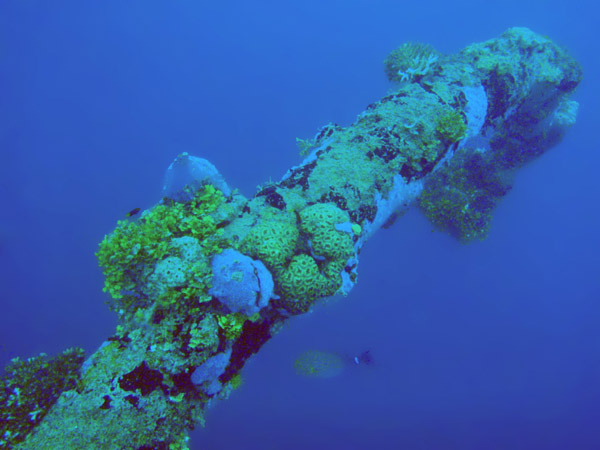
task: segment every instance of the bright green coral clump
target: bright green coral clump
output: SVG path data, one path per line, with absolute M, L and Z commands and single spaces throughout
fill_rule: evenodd
M 327 260 L 347 260 L 354 252 L 352 239 L 348 233 L 336 230 L 336 225 L 345 224 L 350 224 L 350 218 L 347 212 L 340 209 L 333 203 L 318 203 L 305 208 L 300 212 L 301 226 L 302 231 L 308 234 L 310 237 L 311 248 L 314 254 Z
M 278 267 L 275 273 L 277 287 L 284 300 L 285 307 L 293 313 L 299 313 L 307 311 L 316 299 L 332 295 L 338 290 L 342 283 L 341 272 L 349 259 L 354 253 L 352 237 L 354 234 L 349 214 L 339 208 L 333 203 L 317 203 L 303 209 L 299 214 L 303 243 L 302 253 L 296 254 L 286 267 Z M 338 226 L 349 231 L 341 231 Z
M 326 290 L 328 284 L 328 280 L 324 275 L 320 273 L 318 265 L 311 256 L 305 254 L 301 254 L 294 257 L 287 268 L 279 278 L 280 288 L 283 295 L 286 299 L 288 308 L 294 313 L 298 313 L 307 311 L 314 300 L 327 295 Z
M 281 217 L 269 217 L 269 220 L 260 221 L 248 234 L 242 243 L 241 249 L 246 254 L 254 258 L 263 261 L 267 267 L 271 269 L 283 266 L 293 255 L 295 251 L 299 234 L 295 222 L 291 216 L 281 214 Z
M 175 258 L 163 263 L 162 259 L 175 255 L 185 260 L 186 246 L 190 247 L 189 241 L 184 243 L 176 240 L 184 237 L 191 238 L 206 256 L 211 255 L 220 251 L 219 234 L 215 220 L 210 214 L 215 211 L 224 200 L 223 194 L 211 185 L 200 188 L 191 201 L 184 203 L 169 201 L 155 206 L 144 213 L 140 219 L 134 222 L 128 221 L 119 221 L 115 230 L 104 238 L 96 255 L 105 275 L 105 290 L 116 300 L 115 309 L 130 310 L 145 305 L 142 298 L 135 291 L 148 274 L 148 268 L 159 264 L 155 278 L 160 276 L 160 270 L 172 276 L 171 283 L 178 287 L 177 274 L 190 278 L 189 271 L 193 272 L 188 284 L 188 294 L 198 295 L 205 287 L 201 281 L 207 272 L 207 267 L 179 267 L 180 261 Z
M 452 143 L 456 142 L 462 139 L 465 135 L 467 127 L 462 116 L 458 111 L 448 108 L 450 109 L 439 117 L 436 129 L 442 139 L 447 142 Z
M 225 339 L 232 342 L 234 341 L 241 335 L 244 323 L 249 318 L 243 314 L 239 313 L 233 313 L 235 314 L 219 315 L 217 318 L 218 323 L 223 332 Z
M 5 369 L 5 374 L 0 381 L 0 448 L 10 449 L 18 443 L 23 441 L 29 432 L 40 422 L 63 391 L 76 389 L 80 380 L 80 368 L 84 359 L 84 354 L 83 350 L 77 348 L 64 351 L 61 355 L 49 359 L 45 354 L 25 360 L 14 358 Z

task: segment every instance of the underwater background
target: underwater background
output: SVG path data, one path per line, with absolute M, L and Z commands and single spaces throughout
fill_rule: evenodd
M 101 239 L 134 207 L 147 208 L 159 201 L 165 169 L 183 150 L 212 161 L 231 185 L 250 197 L 259 183 L 278 178 L 300 160 L 295 138 L 312 138 L 318 128 L 332 121 L 345 126 L 390 88 L 381 64 L 388 53 L 405 41 L 423 41 L 448 54 L 473 43 L 497 37 L 510 26 L 526 26 L 567 47 L 584 68 L 584 79 L 573 98 L 580 102 L 578 121 L 556 147 L 518 172 L 512 191 L 499 205 L 487 240 L 464 245 L 432 227 L 415 208 L 369 241 L 361 253 L 358 284 L 347 298 L 333 300 L 309 314 L 295 318 L 245 365 L 243 387 L 207 412 L 207 427 L 193 432 L 190 449 L 600 449 L 600 198 L 598 112 L 600 108 L 600 33 L 597 29 L 598 7 L 582 1 L 444 1 L 404 2 L 388 0 L 252 1 L 61 1 L 1 0 L 0 15 L 0 365 L 15 357 L 57 352 L 78 345 L 91 354 L 115 329 L 116 317 L 107 309 L 101 273 L 94 254 Z M 370 349 L 372 365 L 347 365 L 332 378 L 301 377 L 294 371 L 294 360 L 307 349 L 354 356 Z

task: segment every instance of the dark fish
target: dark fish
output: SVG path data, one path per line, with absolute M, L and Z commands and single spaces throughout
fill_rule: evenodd
M 358 364 L 369 365 L 373 363 L 373 359 L 370 353 L 370 350 L 366 350 L 359 355 L 354 357 L 354 361 L 358 366 Z
M 126 214 L 126 217 L 131 217 L 139 213 L 141 209 L 142 208 L 134 208 Z

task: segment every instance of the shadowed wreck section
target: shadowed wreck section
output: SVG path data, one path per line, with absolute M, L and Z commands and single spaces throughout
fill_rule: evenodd
M 577 103 L 569 98 L 581 79 L 581 68 L 560 46 L 526 28 L 512 28 L 496 39 L 471 45 L 455 55 L 442 55 L 428 45 L 407 43 L 390 54 L 384 68 L 393 86 L 388 95 L 366 107 L 351 126 L 325 125 L 313 139 L 302 141 L 304 161 L 292 168 L 277 182 L 264 184 L 250 200 L 231 189 L 212 164 L 192 155 L 180 154 L 167 173 L 163 200 L 134 220 L 121 221 L 101 243 L 97 255 L 106 278 L 105 289 L 121 322 L 114 333 L 80 368 L 77 386 L 64 390 L 52 406 L 40 413 L 28 431 L 3 439 L 19 449 L 185 449 L 188 431 L 203 421 L 204 412 L 215 399 L 225 399 L 240 383 L 240 372 L 248 358 L 274 336 L 289 317 L 309 311 L 316 302 L 334 295 L 348 295 L 356 281 L 361 248 L 380 227 L 389 227 L 414 201 L 434 224 L 464 242 L 485 238 L 496 203 L 510 190 L 512 172 L 556 144 L 576 118 Z

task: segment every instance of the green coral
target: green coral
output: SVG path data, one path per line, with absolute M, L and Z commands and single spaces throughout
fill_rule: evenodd
M 25 360 L 15 358 L 5 367 L 5 374 L 0 381 L 0 448 L 10 449 L 18 443 L 23 441 L 29 432 L 40 422 L 63 391 L 76 389 L 80 381 L 80 368 L 84 360 L 84 353 L 82 349 L 75 348 L 67 350 L 55 357 L 49 358 L 45 354 Z
M 168 257 L 156 265 L 161 267 L 163 262 L 175 259 L 179 264 L 172 270 L 166 273 L 163 278 L 155 282 L 155 284 L 162 287 L 161 294 L 156 296 L 156 302 L 158 306 L 167 309 L 178 306 L 183 301 L 186 305 L 188 311 L 197 310 L 199 304 L 210 301 L 211 297 L 206 293 L 210 287 L 210 281 L 212 274 L 211 268 L 206 259 L 200 259 L 196 261 L 182 263 L 178 258 Z M 150 280 L 155 279 L 157 269 L 150 278 Z
M 206 293 L 210 286 L 209 282 L 211 275 L 211 270 L 209 265 L 204 260 L 199 262 L 196 262 L 190 265 L 188 269 L 189 269 L 186 286 L 179 291 L 183 297 L 194 300 L 194 302 L 203 303 L 211 300 L 211 296 Z
M 180 433 L 182 434 L 178 437 L 177 437 L 175 441 L 170 443 L 168 449 L 169 450 L 189 450 L 188 441 L 189 443 L 189 436 L 185 433 Z
M 318 203 L 305 208 L 300 212 L 301 228 L 310 238 L 311 246 L 312 251 L 319 257 L 323 257 L 327 260 L 347 260 L 354 252 L 352 239 L 349 234 L 335 229 L 336 225 L 350 222 L 350 218 L 347 212 L 340 209 L 333 203 Z
M 244 381 L 240 373 L 237 373 L 231 378 L 230 383 L 233 390 L 240 388 L 244 383 Z
M 457 111 L 453 109 L 450 109 L 439 117 L 436 128 L 436 131 L 445 142 L 452 143 L 456 142 L 465 137 L 467 127 L 461 114 Z
M 244 314 L 238 313 L 232 313 L 234 314 L 220 315 L 217 318 L 218 323 L 224 334 L 226 340 L 232 342 L 236 340 L 242 333 L 243 325 L 248 318 Z
M 241 249 L 244 253 L 256 259 L 263 261 L 267 267 L 271 269 L 283 266 L 293 255 L 296 249 L 299 233 L 292 215 L 280 214 L 278 218 L 277 216 L 270 217 L 266 220 L 262 220 L 254 227 L 251 230 L 242 242 Z
M 302 253 L 294 255 L 287 266 L 281 265 L 276 266 L 274 273 L 276 286 L 283 299 L 282 303 L 287 310 L 295 314 L 307 311 L 316 299 L 334 294 L 341 285 L 342 281 L 340 273 L 345 266 L 347 261 L 354 253 L 353 241 L 350 233 L 336 229 L 336 225 L 344 225 L 351 230 L 360 231 L 360 226 L 352 228 L 352 224 L 348 213 L 339 208 L 333 203 L 317 203 L 303 209 L 298 215 L 300 220 L 300 228 L 304 242 Z
M 489 153 L 470 148 L 465 148 L 457 151 L 450 163 L 434 173 L 427 180 L 422 193 L 418 201 L 420 207 L 426 216 L 437 226 L 445 230 L 464 243 L 477 239 L 485 238 L 490 228 L 493 211 L 499 199 L 505 195 L 510 188 L 507 177 L 497 165 Z
M 197 323 L 193 323 L 189 328 L 190 339 L 188 345 L 188 347 L 195 350 L 200 349 L 210 352 L 216 351 L 219 343 L 218 330 L 220 324 L 217 321 L 212 314 L 207 314 L 202 320 Z
M 109 292 L 115 301 L 114 310 L 127 310 L 145 306 L 136 291 L 146 273 L 147 267 L 152 267 L 167 256 L 172 249 L 172 243 L 174 239 L 186 236 L 196 239 L 206 256 L 219 252 L 223 243 L 219 240 L 220 232 L 214 219 L 210 214 L 215 211 L 224 200 L 223 194 L 211 185 L 207 185 L 197 191 L 191 202 L 183 203 L 170 201 L 155 206 L 144 213 L 138 221 L 119 221 L 115 230 L 103 239 L 96 254 L 105 277 L 104 292 Z M 206 287 L 202 285 L 193 285 L 188 287 L 196 295 Z M 205 269 L 199 266 L 196 271 L 200 273 L 200 279 L 205 273 Z
M 285 299 L 287 309 L 293 313 L 300 313 L 305 312 L 309 309 L 312 302 L 317 299 L 328 295 L 332 295 L 335 291 L 325 276 L 321 273 L 317 264 L 311 256 L 304 254 L 299 254 L 294 257 L 287 268 L 280 275 L 278 279 L 281 292 Z

